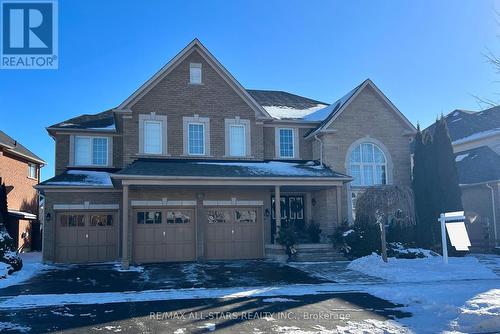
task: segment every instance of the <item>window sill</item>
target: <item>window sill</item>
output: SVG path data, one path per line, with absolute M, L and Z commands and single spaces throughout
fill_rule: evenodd
M 27 176 L 28 179 L 38 181 L 38 178 L 35 177 Z
M 223 158 L 227 159 L 244 160 L 255 159 L 255 157 L 253 156 L 238 156 L 224 155 Z
M 70 168 L 88 168 L 101 169 L 105 169 L 114 168 L 114 166 L 110 165 L 102 166 L 104 165 L 68 165 L 65 167 Z
M 209 155 L 200 155 L 186 154 L 182 154 L 181 157 L 192 158 L 212 158 L 215 156 Z
M 136 153 L 135 155 L 136 157 L 151 158 L 156 158 L 169 157 L 172 155 L 168 154 L 152 154 L 140 153 Z
M 195 86 L 204 86 L 204 85 L 203 81 L 202 83 L 196 83 L 188 82 L 188 85 Z

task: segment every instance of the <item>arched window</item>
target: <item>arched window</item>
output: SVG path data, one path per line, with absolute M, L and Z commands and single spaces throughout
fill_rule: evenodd
M 349 173 L 354 179 L 351 184 L 354 186 L 367 186 L 387 184 L 387 160 L 385 155 L 381 149 L 375 144 L 368 142 L 364 143 L 361 143 L 352 150 L 349 157 Z

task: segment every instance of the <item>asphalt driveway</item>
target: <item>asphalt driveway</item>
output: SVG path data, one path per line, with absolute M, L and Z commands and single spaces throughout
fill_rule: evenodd
M 3 331 L 7 333 L 29 332 L 38 333 L 52 332 L 73 333 L 202 333 L 214 331 L 218 333 L 316 333 L 336 330 L 338 326 L 354 327 L 363 320 L 380 321 L 410 316 L 410 314 L 397 310 L 399 306 L 365 293 L 332 293 L 286 297 L 288 296 L 268 298 L 194 299 L 120 303 L 93 305 L 63 305 L 30 309 L 0 310 L 0 320 L 11 325 Z M 370 323 L 364 322 L 363 327 Z
M 57 265 L 20 284 L 11 286 L 0 290 L 0 296 L 12 296 L 26 294 L 49 294 L 113 292 L 169 289 L 192 288 L 217 288 L 251 286 L 267 286 L 297 284 L 313 284 L 331 282 L 324 279 L 313 277 L 298 269 L 278 263 L 264 260 L 253 260 L 249 261 L 214 262 L 202 263 L 172 263 L 150 264 L 132 268 L 127 271 L 120 271 L 120 266 L 114 263 L 90 265 Z

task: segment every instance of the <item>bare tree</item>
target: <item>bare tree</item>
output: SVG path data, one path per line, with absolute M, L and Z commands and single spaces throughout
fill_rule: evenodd
M 385 224 L 391 219 L 396 219 L 399 223 L 413 225 L 415 224 L 415 212 L 413 192 L 411 188 L 402 186 L 385 185 L 368 187 L 359 197 L 356 202 L 356 215 L 363 215 L 370 218 L 369 221 L 375 222 L 380 227 L 381 235 L 381 247 L 383 260 L 387 263 L 387 251 L 385 229 Z

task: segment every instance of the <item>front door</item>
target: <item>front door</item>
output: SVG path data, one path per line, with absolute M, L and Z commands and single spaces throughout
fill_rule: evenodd
M 281 204 L 281 223 L 283 227 L 287 224 L 294 227 L 298 231 L 305 231 L 304 200 L 304 195 L 284 195 L 280 196 Z M 273 196 L 271 197 L 272 209 L 271 233 L 272 239 L 272 243 L 275 243 L 274 237 L 276 233 L 275 197 Z

